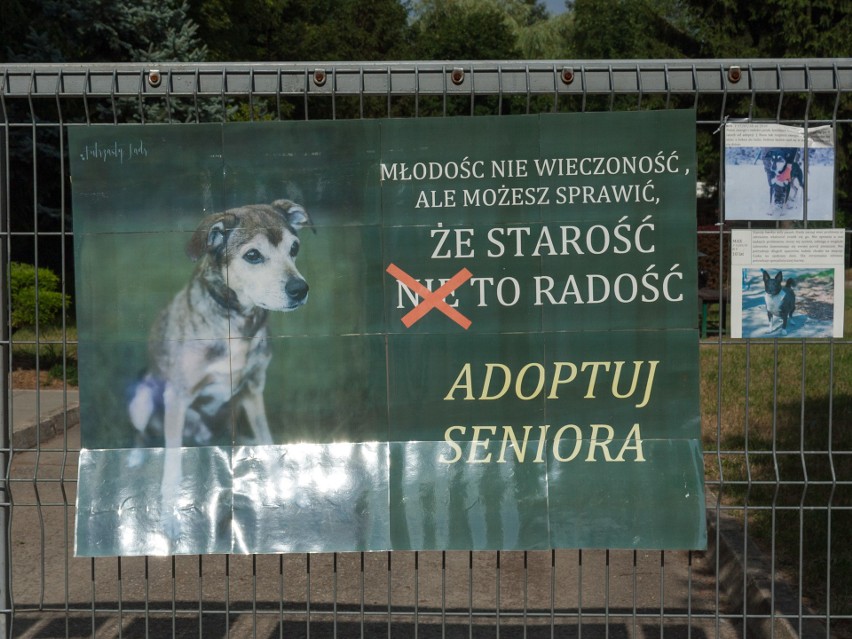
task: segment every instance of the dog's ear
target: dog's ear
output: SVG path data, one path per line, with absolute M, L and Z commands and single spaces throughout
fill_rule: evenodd
M 783 273 L 784 272 L 780 271 L 776 274 L 775 279 L 779 284 L 783 281 Z
M 285 199 L 280 199 L 273 202 L 272 206 L 294 229 L 298 231 L 305 227 L 309 227 L 316 232 L 308 215 L 304 208 L 300 205 Z
M 190 239 L 186 248 L 187 254 L 194 262 L 207 252 L 219 249 L 224 245 L 232 229 L 238 225 L 239 219 L 233 213 L 218 213 L 206 217 L 202 220 Z
M 762 269 L 761 268 L 762 275 L 764 282 L 765 282 L 769 281 L 770 277 L 769 273 L 766 270 Z

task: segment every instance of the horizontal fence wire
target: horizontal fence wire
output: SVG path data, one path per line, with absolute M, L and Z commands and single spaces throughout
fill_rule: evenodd
M 195 124 L 204 122 L 466 116 L 688 108 L 696 111 L 699 163 L 708 177 L 698 209 L 700 265 L 716 290 L 730 287 L 730 239 L 733 228 L 782 228 L 789 225 L 725 222 L 719 133 L 729 121 L 834 127 L 844 150 L 852 130 L 852 59 L 731 60 L 355 62 L 224 64 L 70 64 L 0 65 L 0 266 L 4 282 L 0 313 L 3 393 L 3 434 L 0 444 L 4 474 L 0 528 L 5 549 L 0 586 L 1 635 L 21 637 L 327 637 L 559 637 L 718 637 L 773 636 L 843 637 L 852 635 L 852 560 L 847 548 L 852 519 L 852 370 L 852 344 L 848 329 L 842 339 L 730 340 L 727 301 L 715 306 L 709 332 L 700 341 L 702 423 L 710 546 L 707 552 L 611 550 L 393 552 L 81 559 L 72 557 L 77 470 L 80 447 L 76 387 L 76 333 L 67 319 L 73 276 L 73 230 L 66 142 L 69 127 L 139 122 Z M 59 328 L 37 325 L 28 333 L 10 330 L 13 308 L 6 283 L 15 260 L 52 268 L 57 273 L 63 318 Z M 804 228 L 846 228 L 852 218 L 850 159 L 837 152 L 834 220 L 796 223 Z M 23 440 L 15 425 L 24 418 L 23 384 L 34 397 L 34 423 L 43 425 L 32 440 Z M 49 395 L 60 410 L 43 408 Z

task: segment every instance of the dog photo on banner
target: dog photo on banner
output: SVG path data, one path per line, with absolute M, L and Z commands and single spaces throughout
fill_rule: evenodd
M 833 216 L 834 147 L 832 126 L 823 126 L 806 129 L 776 124 L 743 123 L 729 122 L 724 127 L 725 153 L 725 220 L 804 220 L 831 220 Z

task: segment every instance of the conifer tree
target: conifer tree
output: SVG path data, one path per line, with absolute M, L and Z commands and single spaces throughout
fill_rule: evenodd
M 34 0 L 27 9 L 29 21 L 22 41 L 9 43 L 13 59 L 18 61 L 45 62 L 154 62 L 171 61 L 198 62 L 206 59 L 207 49 L 197 36 L 198 27 L 188 16 L 187 0 Z

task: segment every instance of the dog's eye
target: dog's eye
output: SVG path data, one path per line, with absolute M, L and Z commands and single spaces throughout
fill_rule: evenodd
M 299 242 L 294 242 L 291 247 L 290 252 L 290 257 L 294 258 L 298 255 L 299 251 L 299 246 L 300 248 Z
M 251 249 L 244 254 L 243 257 L 244 260 L 251 264 L 259 264 L 263 262 L 264 258 L 262 254 L 256 249 Z

